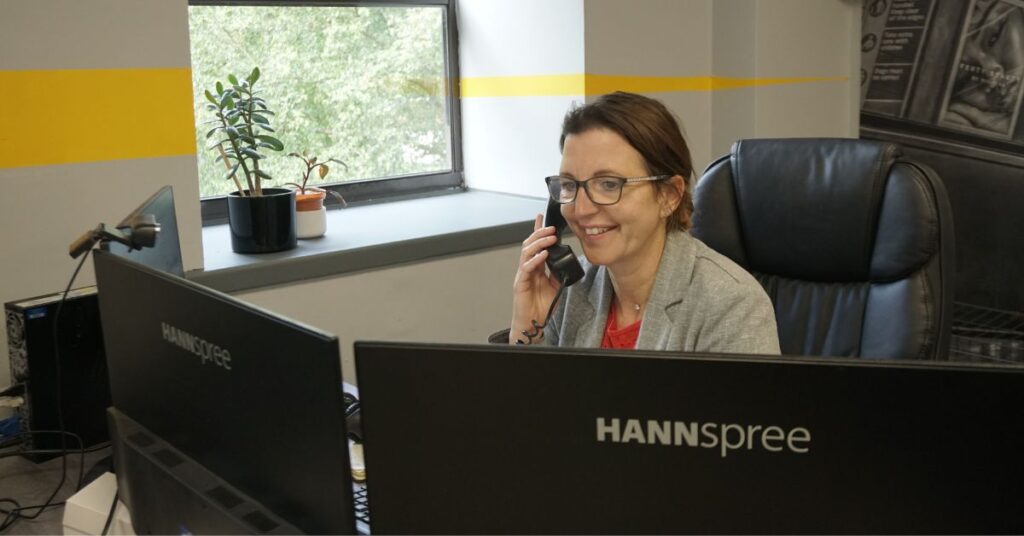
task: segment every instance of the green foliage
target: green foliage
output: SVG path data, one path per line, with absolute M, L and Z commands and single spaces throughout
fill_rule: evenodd
M 206 99 L 205 109 L 215 115 L 215 127 L 206 132 L 205 138 L 215 138 L 209 148 L 219 153 L 214 162 L 223 163 L 228 170 L 223 178 L 233 180 L 241 196 L 244 189 L 236 176 L 240 170 L 246 181 L 248 195 L 262 196 L 262 180 L 272 180 L 272 176 L 260 169 L 260 161 L 267 157 L 260 150 L 283 151 L 283 142 L 265 133 L 274 131 L 267 116 L 275 115 L 255 90 L 255 86 L 260 77 L 260 69 L 255 67 L 244 80 L 240 81 L 232 74 L 227 75 L 228 87 L 218 80 L 215 85 L 216 94 L 207 90 L 203 93 Z
M 451 168 L 450 132 L 447 109 L 442 8 L 431 6 L 399 7 L 190 6 L 193 80 L 197 119 L 209 118 L 201 107 L 208 101 L 201 89 L 213 86 L 226 69 L 259 64 L 261 96 L 274 103 L 276 136 L 286 147 L 319 147 L 323 154 L 343 155 L 348 167 L 343 180 L 362 180 L 409 174 L 443 171 Z M 232 182 L 223 180 L 226 169 L 205 148 L 203 137 L 207 129 L 197 129 L 201 196 L 223 195 L 234 188 Z M 300 183 L 303 177 L 291 159 L 272 156 L 259 161 L 260 171 L 286 181 Z

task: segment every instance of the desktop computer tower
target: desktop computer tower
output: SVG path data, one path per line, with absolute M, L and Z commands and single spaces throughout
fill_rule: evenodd
M 97 294 L 95 286 L 70 291 L 61 311 L 57 335 L 60 362 L 59 385 L 54 347 L 54 320 L 61 297 L 60 293 L 6 303 L 5 307 L 12 385 L 23 385 L 25 403 L 15 410 L 22 432 L 55 431 L 59 429 L 57 406 L 58 392 L 63 412 L 64 430 L 81 436 L 85 448 L 109 439 L 105 411 L 111 403 L 110 392 L 99 314 Z M 23 451 L 61 448 L 61 434 L 51 433 L 29 434 L 22 446 Z M 59 454 L 26 454 L 26 457 L 37 463 L 54 457 Z M 78 443 L 73 437 L 66 437 L 67 449 L 79 449 Z

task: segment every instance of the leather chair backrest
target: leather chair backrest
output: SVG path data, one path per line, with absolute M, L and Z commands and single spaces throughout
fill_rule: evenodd
M 952 216 L 947 194 L 937 174 L 928 167 L 902 159 L 898 144 L 852 139 L 757 139 L 735 142 L 729 154 L 711 163 L 695 187 L 693 235 L 757 276 L 774 303 L 782 352 L 791 355 L 820 355 L 891 359 L 946 359 L 948 350 L 952 311 L 953 247 Z

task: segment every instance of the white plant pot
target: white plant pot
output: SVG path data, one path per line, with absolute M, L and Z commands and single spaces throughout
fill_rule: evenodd
M 322 206 L 318 210 L 306 211 L 297 211 L 296 216 L 296 232 L 297 238 L 303 239 L 316 238 L 323 236 L 326 231 L 326 208 Z

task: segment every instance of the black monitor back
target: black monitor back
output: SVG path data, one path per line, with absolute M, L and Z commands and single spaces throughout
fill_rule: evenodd
M 54 430 L 63 419 L 64 429 L 81 437 L 86 447 L 109 439 L 105 413 L 110 401 L 104 345 L 101 335 L 97 298 L 93 288 L 70 291 L 62 305 L 62 292 L 5 303 L 12 382 L 25 384 L 28 390 L 27 403 L 16 410 L 22 427 L 26 430 Z M 132 250 L 121 244 L 103 242 L 103 248 L 117 255 L 175 275 L 183 275 L 183 267 L 172 188 L 166 185 L 126 216 L 118 226 L 124 225 L 140 214 L 152 214 L 162 228 L 153 247 L 140 250 Z M 59 434 L 43 434 L 32 437 L 22 445 L 24 451 L 47 450 L 52 452 L 27 454 L 28 459 L 39 462 L 59 455 L 62 442 Z M 54 351 L 54 317 L 59 307 L 61 312 L 58 337 L 60 353 Z M 58 354 L 60 358 L 60 383 L 55 369 Z M 57 399 L 62 400 L 60 416 L 57 410 Z
M 130 224 L 133 218 L 145 214 L 152 214 L 161 226 L 154 246 L 138 250 L 134 250 L 125 245 L 114 242 L 103 242 L 103 249 L 158 270 L 180 276 L 184 273 L 172 186 L 164 186 L 131 212 L 116 227 L 120 229 Z
M 114 407 L 170 445 L 305 532 L 354 532 L 350 472 L 344 423 L 338 338 L 257 308 L 219 292 L 101 251 L 96 253 L 95 264 L 101 314 Z M 132 510 L 130 482 L 120 471 L 117 477 Z M 178 532 L 181 527 L 149 527 L 156 532 Z M 133 523 L 148 514 L 132 509 Z
M 356 342 L 355 347 L 374 532 L 389 533 L 557 533 L 1022 532 L 1024 523 L 1019 504 L 1024 495 L 1024 369 L 871 362 L 836 359 L 802 359 L 549 349 L 500 346 L 424 345 Z

